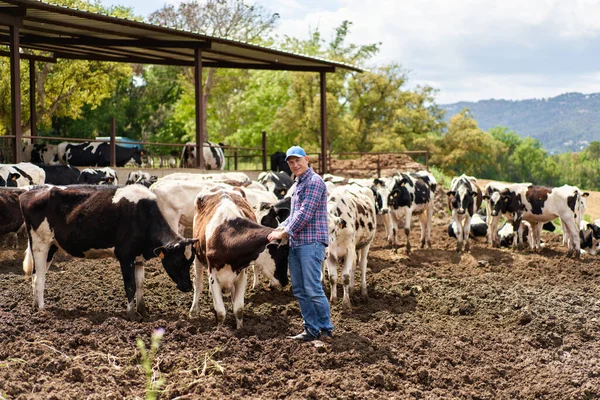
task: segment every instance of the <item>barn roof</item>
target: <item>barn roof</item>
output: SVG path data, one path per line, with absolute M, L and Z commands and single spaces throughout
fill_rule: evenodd
M 10 45 L 10 25 L 20 26 L 20 48 L 48 51 L 52 58 L 77 59 L 147 64 L 194 66 L 195 49 L 201 50 L 203 67 L 257 69 L 326 72 L 333 72 L 338 68 L 356 71 L 363 71 L 352 65 L 275 49 L 231 39 L 171 28 L 57 5 L 35 0 L 0 0 L 0 45 Z

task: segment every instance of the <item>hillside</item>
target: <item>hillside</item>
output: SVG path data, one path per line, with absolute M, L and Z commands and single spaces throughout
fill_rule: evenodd
M 450 104 L 440 105 L 446 112 L 446 121 L 465 108 L 469 108 L 477 121 L 481 129 L 487 130 L 495 126 L 506 126 L 513 130 L 522 137 L 530 136 L 541 141 L 545 149 L 552 154 L 570 151 L 578 151 L 586 147 L 591 141 L 600 141 L 600 93 L 591 94 L 571 93 L 566 93 L 553 98 L 514 101 L 508 100 L 486 100 L 475 102 L 461 102 Z

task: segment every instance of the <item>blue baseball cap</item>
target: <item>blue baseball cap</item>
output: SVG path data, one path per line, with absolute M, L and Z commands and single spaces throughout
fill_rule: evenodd
M 302 147 L 298 146 L 291 146 L 287 151 L 285 160 L 287 161 L 289 157 L 302 157 L 307 156 L 306 152 L 305 151 Z

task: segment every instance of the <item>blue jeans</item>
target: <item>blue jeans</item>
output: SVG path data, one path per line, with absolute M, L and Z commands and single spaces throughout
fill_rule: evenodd
M 324 293 L 320 279 L 322 264 L 325 257 L 325 245 L 321 243 L 313 243 L 311 244 L 290 248 L 289 255 L 289 266 L 292 283 L 292 292 L 298 300 L 300 308 L 304 321 L 304 329 L 317 338 L 322 330 L 332 332 L 334 327 L 331 322 L 330 309 L 329 303 Z

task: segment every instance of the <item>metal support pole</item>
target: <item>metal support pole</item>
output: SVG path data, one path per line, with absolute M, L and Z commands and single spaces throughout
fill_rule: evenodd
M 110 123 L 110 145 L 109 149 L 110 153 L 110 166 L 114 168 L 116 165 L 116 125 L 115 118 L 111 116 Z
M 265 131 L 262 131 L 262 169 L 263 171 L 267 171 L 267 135 Z
M 327 116 L 326 93 L 326 72 L 320 72 L 320 88 L 321 110 L 321 154 L 322 154 L 320 171 L 321 175 L 327 173 L 327 158 L 328 160 L 327 151 L 328 146 L 327 141 Z
M 195 117 L 196 127 L 196 168 L 205 169 L 205 161 L 203 155 L 203 145 L 206 139 L 205 140 L 204 123 L 203 125 L 204 117 L 203 86 L 202 77 L 202 54 L 201 50 L 196 48 L 194 51 L 195 61 L 195 68 L 194 72 L 195 84 L 195 97 L 196 113 Z
M 20 163 L 22 160 L 22 142 L 21 119 L 21 102 L 20 79 L 20 61 L 19 50 L 20 44 L 19 31 L 19 27 L 15 26 L 10 26 L 10 60 L 11 82 L 11 87 L 12 119 L 11 123 L 12 127 L 12 134 L 15 136 L 14 141 L 14 145 L 13 158 L 15 163 Z
M 31 59 L 29 60 L 30 82 L 30 129 L 31 131 L 30 136 L 32 136 L 31 143 L 35 143 L 35 138 L 32 137 L 37 135 L 37 126 L 36 97 L 36 87 L 35 64 L 35 60 Z

